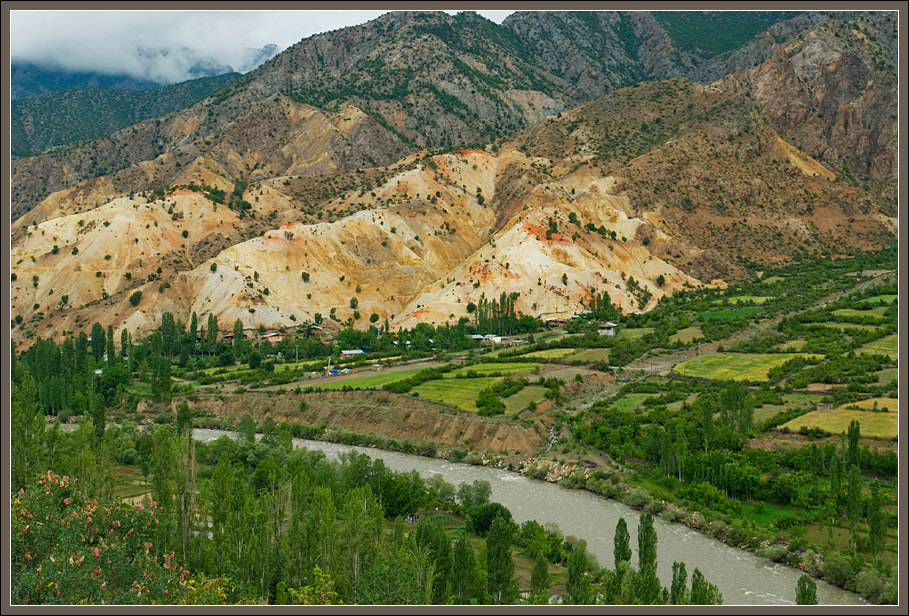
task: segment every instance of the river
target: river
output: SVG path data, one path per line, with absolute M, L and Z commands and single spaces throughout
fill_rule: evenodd
M 640 512 L 615 501 L 581 490 L 570 490 L 554 484 L 527 478 L 515 472 L 375 449 L 293 438 L 294 447 L 323 451 L 329 459 L 338 459 L 339 453 L 354 450 L 382 460 L 388 468 L 398 471 L 416 470 L 424 479 L 440 473 L 452 485 L 486 479 L 492 486 L 491 499 L 509 508 L 517 524 L 532 519 L 542 524 L 555 523 L 565 535 L 571 535 L 586 540 L 588 549 L 602 566 L 613 567 L 612 551 L 615 528 L 620 516 L 626 519 L 636 559 L 636 537 Z M 776 564 L 747 551 L 732 547 L 677 523 L 669 523 L 655 515 L 654 525 L 658 538 L 658 573 L 664 586 L 670 586 L 672 560 L 684 561 L 690 578 L 696 566 L 722 593 L 725 605 L 794 605 L 796 584 L 802 573 L 796 569 Z M 818 580 L 817 594 L 820 605 L 859 605 L 867 603 L 858 595 Z M 231 432 L 196 428 L 193 435 L 199 441 L 211 441 Z

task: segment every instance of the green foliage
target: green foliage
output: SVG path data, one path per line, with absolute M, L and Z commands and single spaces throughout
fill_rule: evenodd
M 796 590 L 796 605 L 817 605 L 818 603 L 816 582 L 810 576 L 806 575 L 802 575 L 798 580 Z
M 131 305 L 135 307 L 139 304 L 142 295 L 142 291 L 136 291 L 129 296 L 129 301 Z
M 494 604 L 509 604 L 514 603 L 518 596 L 518 585 L 514 573 L 514 562 L 511 551 L 513 539 L 513 532 L 511 523 L 502 517 L 496 517 L 491 524 L 486 541 L 487 557 L 487 585 L 488 592 Z
M 658 11 L 653 14 L 657 21 L 667 30 L 676 48 L 685 51 L 694 52 L 709 58 L 738 48 L 751 40 L 756 35 L 778 22 L 798 16 L 797 12 L 693 12 Z

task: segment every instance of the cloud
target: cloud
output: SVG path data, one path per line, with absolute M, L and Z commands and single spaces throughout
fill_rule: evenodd
M 230 67 L 242 73 L 255 68 L 252 51 L 274 43 L 279 51 L 314 34 L 366 22 L 386 12 L 381 10 L 311 11 L 46 11 L 28 11 L 12 10 L 10 14 L 10 50 L 12 60 L 53 66 L 69 70 L 129 75 L 136 78 L 172 83 L 194 77 L 190 69 L 197 65 Z M 488 18 L 500 23 L 511 11 L 479 11 Z

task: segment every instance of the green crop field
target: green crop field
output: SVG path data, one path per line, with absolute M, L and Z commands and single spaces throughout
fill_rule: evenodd
M 653 333 L 654 329 L 653 327 L 643 327 L 639 328 L 623 329 L 618 331 L 617 338 L 622 339 L 637 339 L 649 334 Z
M 482 378 L 456 379 L 442 379 L 428 381 L 412 389 L 410 393 L 415 393 L 422 399 L 443 402 L 471 412 L 477 412 L 476 399 L 480 391 L 498 381 L 500 377 L 484 377 Z
M 527 408 L 530 402 L 538 403 L 542 401 L 548 389 L 540 386 L 525 386 L 522 390 L 503 400 L 506 407 L 505 413 L 510 416 L 519 413 Z
M 607 348 L 594 348 L 580 351 L 567 358 L 572 361 L 597 362 L 609 361 L 608 360 L 611 349 Z
M 501 363 L 481 363 L 462 367 L 444 375 L 444 377 L 449 379 L 472 372 L 481 375 L 495 373 L 499 373 L 503 375 L 515 375 L 531 373 L 543 368 L 543 364 L 537 363 L 507 363 L 503 362 Z
M 380 389 L 383 385 L 408 378 L 418 373 L 422 369 L 412 369 L 393 372 L 385 372 L 371 373 L 367 376 L 353 378 L 335 379 L 322 383 L 315 381 L 312 386 L 318 389 L 327 390 L 339 390 L 345 387 L 349 387 L 353 389 Z
M 880 303 L 887 304 L 891 304 L 893 301 L 898 299 L 898 295 L 894 294 L 884 294 L 866 298 L 859 301 L 864 304 L 875 304 Z
M 523 356 L 529 358 L 550 359 L 558 359 L 563 358 L 575 352 L 575 349 L 571 348 L 554 348 L 552 349 L 546 349 L 528 353 Z
M 866 437 L 887 438 L 896 438 L 898 434 L 898 403 L 897 399 L 881 398 L 877 398 L 858 402 L 858 406 L 869 408 L 877 401 L 879 408 L 888 408 L 891 412 L 876 412 L 868 410 L 857 410 L 847 407 L 856 405 L 844 405 L 828 411 L 813 411 L 790 421 L 782 425 L 792 431 L 797 431 L 803 426 L 819 428 L 835 434 L 847 431 L 850 423 L 855 419 L 859 422 L 861 435 Z
M 780 349 L 784 351 L 793 351 L 797 352 L 801 350 L 807 341 L 804 339 L 795 339 L 787 342 L 781 345 Z
M 899 368 L 886 368 L 876 373 L 878 377 L 877 385 L 886 385 L 890 383 L 894 380 L 899 380 Z
M 893 334 L 871 342 L 859 347 L 858 351 L 866 353 L 887 355 L 895 360 L 898 359 L 898 334 Z
M 627 394 L 612 404 L 613 407 L 625 412 L 632 412 L 638 409 L 644 400 L 654 395 L 655 394 L 642 393 L 644 394 Z
M 866 310 L 861 310 L 849 308 L 838 309 L 833 311 L 833 315 L 848 317 L 873 317 L 879 319 L 883 319 L 885 315 L 884 314 L 888 308 L 887 306 L 879 306 L 874 308 Z
M 689 343 L 696 339 L 703 337 L 703 332 L 699 326 L 693 326 L 682 329 L 678 331 L 670 337 L 670 342 L 675 342 L 680 341 L 684 343 Z
M 721 380 L 766 380 L 768 371 L 772 368 L 776 367 L 795 357 L 802 356 L 810 357 L 810 355 L 791 353 L 767 354 L 724 353 L 697 357 L 677 365 L 673 369 L 676 373 L 687 376 Z
M 704 319 L 708 319 L 721 318 L 719 319 L 731 318 L 748 317 L 757 313 L 763 310 L 763 308 L 759 306 L 741 307 L 740 308 L 702 312 L 702 316 Z
M 754 423 L 756 424 L 765 422 L 781 412 L 797 408 L 802 409 L 813 409 L 816 404 L 822 400 L 823 395 L 819 394 L 803 393 L 792 393 L 783 396 L 784 403 L 779 405 L 773 404 L 764 404 L 759 408 L 754 408 Z

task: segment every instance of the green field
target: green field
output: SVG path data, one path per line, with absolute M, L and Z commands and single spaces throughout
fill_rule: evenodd
M 757 313 L 763 310 L 763 308 L 759 306 L 752 306 L 740 308 L 711 311 L 702 312 L 702 317 L 705 319 L 712 319 L 717 318 L 722 319 L 731 318 L 748 317 Z
M 765 422 L 781 412 L 797 408 L 804 409 L 809 408 L 813 409 L 816 404 L 822 400 L 823 394 L 797 393 L 783 395 L 784 403 L 779 405 L 771 404 L 764 404 L 759 408 L 754 408 L 754 421 L 756 424 Z
M 776 367 L 795 357 L 803 356 L 810 357 L 810 355 L 793 353 L 767 354 L 722 353 L 718 354 L 698 357 L 674 366 L 673 371 L 681 375 L 719 380 L 766 380 L 768 371 L 772 368 Z
M 393 372 L 385 372 L 371 373 L 367 376 L 333 380 L 326 383 L 320 383 L 316 382 L 312 386 L 318 389 L 327 390 L 339 390 L 345 387 L 349 387 L 353 389 L 380 389 L 385 384 L 408 378 L 421 371 L 421 369 L 412 369 Z
M 678 331 L 670 337 L 670 342 L 675 342 L 680 341 L 684 343 L 690 343 L 694 340 L 703 337 L 703 332 L 699 326 L 693 326 L 682 329 Z
M 857 351 L 866 353 L 887 355 L 895 360 L 898 359 L 898 334 L 893 334 L 866 344 L 859 348 Z
M 762 304 L 773 297 L 767 296 L 740 295 L 727 298 L 727 302 L 735 304 L 740 303 L 747 303 Z M 723 300 L 718 300 L 714 303 L 719 303 Z
M 568 359 L 572 361 L 595 362 L 599 362 L 608 361 L 609 356 L 611 349 L 607 348 L 594 348 L 580 351 L 570 356 Z
M 526 409 L 531 401 L 539 403 L 544 399 L 544 395 L 549 390 L 545 387 L 528 385 L 524 387 L 521 391 L 503 400 L 506 407 L 505 413 L 510 416 L 515 415 Z
M 460 375 L 464 375 L 470 372 L 474 372 L 480 375 L 495 373 L 499 373 L 503 375 L 516 375 L 534 372 L 542 368 L 544 364 L 527 362 L 515 363 L 496 363 L 482 363 L 461 367 L 443 376 L 448 379 L 455 378 Z
M 838 309 L 833 311 L 833 315 L 848 317 L 873 317 L 879 319 L 883 319 L 885 315 L 884 314 L 888 308 L 887 306 L 880 306 L 867 310 L 861 310 L 849 308 Z
M 618 331 L 617 336 L 618 339 L 630 339 L 632 340 L 637 339 L 649 334 L 653 333 L 654 329 L 653 327 L 643 327 L 639 328 L 623 329 Z
M 457 379 L 441 379 L 428 381 L 412 389 L 410 393 L 415 393 L 422 399 L 443 402 L 471 412 L 477 412 L 475 401 L 480 391 L 498 381 L 500 377 L 485 377 L 483 378 Z
M 817 323 L 823 326 L 843 330 L 854 329 L 873 330 L 878 328 L 874 325 L 863 324 L 845 323 L 829 322 Z
M 859 422 L 861 435 L 866 437 L 887 438 L 896 438 L 898 434 L 898 403 L 897 399 L 881 398 L 876 398 L 859 402 L 857 405 L 868 409 L 877 401 L 879 408 L 888 408 L 891 412 L 877 412 L 852 409 L 847 406 L 857 406 L 853 404 L 841 406 L 829 411 L 813 411 L 790 421 L 782 425 L 792 431 L 797 431 L 803 426 L 820 428 L 831 433 L 836 434 L 847 431 L 850 423 L 855 419 Z
M 877 385 L 886 385 L 890 383 L 894 380 L 899 380 L 899 368 L 886 368 L 876 373 L 878 377 Z
M 644 394 L 627 394 L 612 404 L 613 407 L 624 412 L 633 412 L 639 408 L 643 401 L 656 394 L 642 393 Z
M 864 304 L 877 304 L 875 303 L 891 304 L 893 301 L 898 299 L 898 295 L 894 294 L 884 294 L 866 298 L 859 301 Z
M 575 352 L 575 349 L 571 348 L 555 348 L 551 349 L 546 349 L 532 352 L 523 356 L 528 358 L 551 359 L 558 359 L 563 358 Z

